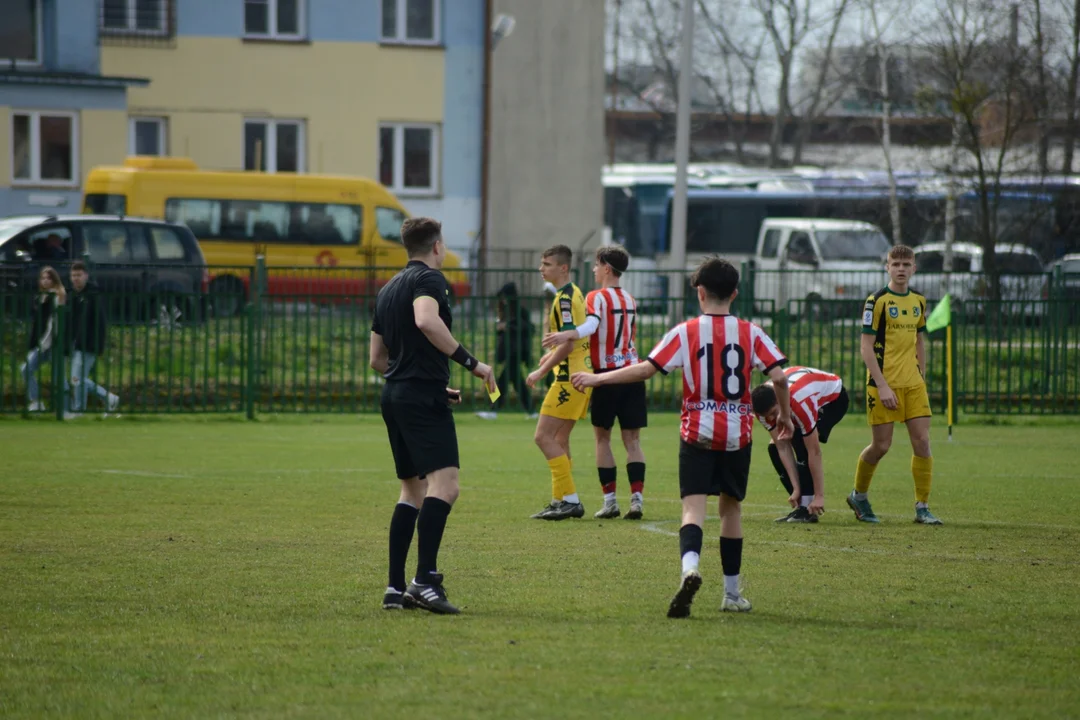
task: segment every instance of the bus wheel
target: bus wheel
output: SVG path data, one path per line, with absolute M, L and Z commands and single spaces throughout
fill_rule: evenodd
M 209 289 L 214 315 L 218 317 L 233 317 L 239 314 L 246 301 L 246 291 L 242 282 L 234 276 L 226 275 L 215 279 L 210 284 Z

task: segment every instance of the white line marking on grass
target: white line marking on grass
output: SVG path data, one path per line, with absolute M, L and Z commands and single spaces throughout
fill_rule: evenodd
M 977 555 L 972 556 L 938 553 L 907 552 L 873 548 L 860 548 L 813 544 L 794 541 L 752 540 L 754 544 L 797 547 L 812 550 L 906 557 L 919 557 L 938 560 L 953 561 L 1002 562 L 1024 564 L 1032 563 L 1080 566 L 1080 562 L 1067 560 L 1051 559 L 1036 557 L 1014 558 L 1005 558 L 993 556 Z M 639 527 L 643 530 L 671 537 L 678 537 L 679 533 L 659 527 L 662 523 L 670 523 L 675 521 L 663 520 L 650 522 L 640 523 Z
M 99 473 L 106 474 L 130 476 L 155 478 L 174 479 L 189 479 L 193 476 L 184 474 L 173 474 L 153 472 L 149 471 L 132 470 L 102 469 L 93 471 Z

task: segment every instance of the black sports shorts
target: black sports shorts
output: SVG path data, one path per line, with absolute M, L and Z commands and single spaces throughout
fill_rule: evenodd
M 727 495 L 741 502 L 745 497 L 747 489 L 751 455 L 751 445 L 735 451 L 710 450 L 690 444 L 680 439 L 679 464 L 680 497 L 684 498 L 691 495 Z
M 599 386 L 593 389 L 591 397 L 591 421 L 593 426 L 608 430 L 612 429 L 617 418 L 621 430 L 641 429 L 647 426 L 646 382 L 628 384 Z
M 827 443 L 831 431 L 842 419 L 846 414 L 849 407 L 849 398 L 846 389 L 842 388 L 838 398 L 820 407 L 817 426 L 819 442 Z
M 384 386 L 381 399 L 381 409 L 399 479 L 421 477 L 443 468 L 460 467 L 455 423 L 444 383 L 417 381 L 389 381 Z

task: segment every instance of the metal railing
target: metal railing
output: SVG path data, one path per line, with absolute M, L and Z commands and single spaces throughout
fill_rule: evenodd
M 378 284 L 351 286 L 356 270 L 341 271 L 337 283 L 314 282 L 309 270 L 259 267 L 230 270 L 240 280 L 182 292 L 168 289 L 138 291 L 106 286 L 99 295 L 108 321 L 107 344 L 88 377 L 104 390 L 91 393 L 83 412 L 109 411 L 110 394 L 117 398 L 114 412 L 126 414 L 233 413 L 255 418 L 258 413 L 359 413 L 377 411 L 383 379 L 368 366 L 370 323 Z M 1080 414 L 1080 312 L 1076 303 L 1055 289 L 1047 300 L 953 301 L 955 404 L 962 413 Z M 800 298 L 780 304 L 775 299 L 755 297 L 753 272 L 746 272 L 735 310 L 761 324 L 794 364 L 812 365 L 842 375 L 855 401 L 862 399 L 866 371 L 860 358 L 861 300 Z M 547 386 L 532 390 L 531 403 L 522 403 L 515 380 L 538 365 L 551 297 L 530 285 L 500 318 L 519 318 L 508 327 L 500 324 L 497 286 L 480 296 L 457 299 L 453 332 L 478 357 L 495 364 L 503 378 L 504 409 L 536 408 Z M 47 360 L 26 373 L 34 296 L 24 285 L 0 290 L 0 414 L 29 412 L 28 383 L 31 375 L 40 388 L 41 409 L 32 413 L 60 417 L 71 408 L 74 340 L 80 331 L 72 327 L 70 304 L 57 308 L 57 339 Z M 637 347 L 644 356 L 665 333 L 672 301 L 664 296 L 640 301 Z M 927 382 L 935 407 L 945 407 L 944 332 L 929 336 Z M 679 375 L 658 376 L 649 381 L 650 410 L 678 410 L 682 385 Z M 491 408 L 479 381 L 451 364 L 452 384 L 463 390 L 465 410 Z M 697 311 L 692 293 L 681 307 L 686 317 Z M 292 279 L 274 285 L 274 277 Z

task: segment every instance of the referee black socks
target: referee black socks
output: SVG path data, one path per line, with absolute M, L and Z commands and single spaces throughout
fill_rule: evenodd
M 405 567 L 408 555 L 417 521 L 418 509 L 407 503 L 399 502 L 396 506 L 390 523 L 389 536 L 389 586 L 403 593 L 406 589 L 405 572 Z
M 437 563 L 439 551 L 448 516 L 451 510 L 451 505 L 443 500 L 430 496 L 425 498 L 417 519 L 418 549 L 418 563 L 415 581 L 419 584 L 431 584 L 431 575 L 437 572 Z

